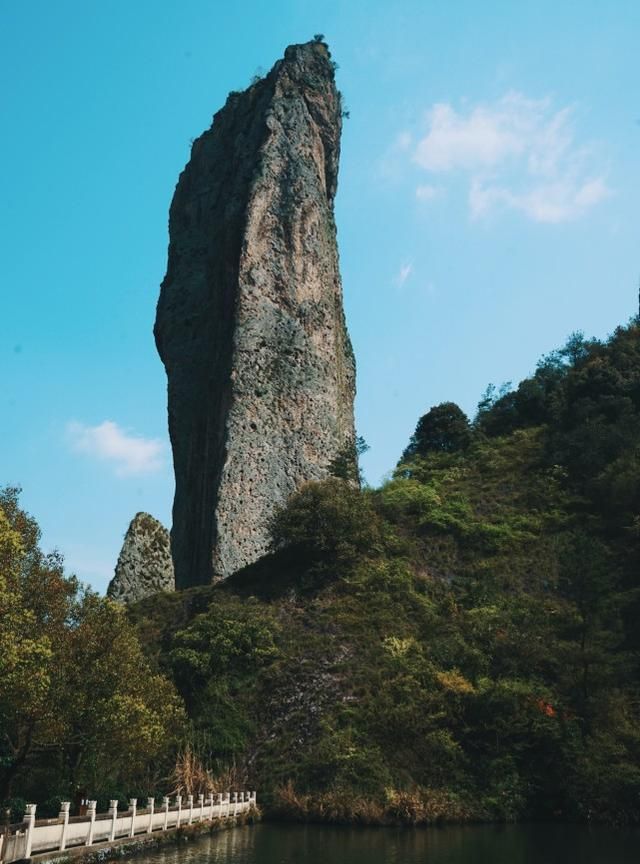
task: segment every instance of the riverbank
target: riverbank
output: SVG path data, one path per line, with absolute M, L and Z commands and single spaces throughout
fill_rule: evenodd
M 43 853 L 24 860 L 36 864 L 104 864 L 108 862 L 151 853 L 164 847 L 181 845 L 208 835 L 215 834 L 226 829 L 258 822 L 261 818 L 260 808 L 253 807 L 248 812 L 222 818 L 216 818 L 206 822 L 199 822 L 154 834 L 137 836 L 133 838 L 126 838 L 98 844 L 88 848 L 84 846 L 59 852 Z
M 504 807 L 488 806 L 487 802 L 460 795 L 448 790 L 426 789 L 401 790 L 387 789 L 383 797 L 376 798 L 332 791 L 309 793 L 298 793 L 291 782 L 276 789 L 272 795 L 266 794 L 263 804 L 265 820 L 275 822 L 360 827 L 406 828 L 436 826 L 501 825 L 530 822 L 562 825 L 566 824 L 592 826 L 599 825 L 617 828 L 626 827 L 639 829 L 637 823 L 622 819 L 616 822 L 593 813 L 579 818 L 559 811 L 550 819 L 540 820 L 530 816 L 526 819 L 505 816 Z
M 267 804 L 266 817 L 275 821 L 361 826 L 407 827 L 446 824 L 489 823 L 506 821 L 501 814 L 495 814 L 468 799 L 445 790 L 419 789 L 408 791 L 387 789 L 383 799 L 336 792 L 314 793 L 298 793 L 291 782 L 276 789 L 272 800 Z

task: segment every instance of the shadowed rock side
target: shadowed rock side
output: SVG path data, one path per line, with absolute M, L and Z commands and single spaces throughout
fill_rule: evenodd
M 171 555 L 169 532 L 158 520 L 146 513 L 139 512 L 133 519 L 126 534 L 116 567 L 114 576 L 107 589 L 107 595 L 119 601 L 130 603 L 162 591 L 173 591 L 175 587 L 174 573 Z
M 333 206 L 336 191 L 341 129 L 341 103 L 327 46 L 315 42 L 290 46 L 268 75 L 241 93 L 232 93 L 207 132 L 194 142 L 190 161 L 179 178 L 170 211 L 168 268 L 159 299 L 155 329 L 156 343 L 168 375 L 169 428 L 173 451 L 176 486 L 173 514 L 172 544 L 177 588 L 210 582 L 255 561 L 268 549 L 268 518 L 303 482 L 327 476 L 329 463 L 354 439 L 355 365 L 343 313 Z

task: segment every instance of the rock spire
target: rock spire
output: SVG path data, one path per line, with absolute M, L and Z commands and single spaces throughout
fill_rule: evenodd
M 342 112 L 329 51 L 323 42 L 291 45 L 269 73 L 242 92 L 231 93 L 209 129 L 193 143 L 190 160 L 180 177 L 170 209 L 168 267 L 161 289 L 154 334 L 168 376 L 168 411 L 176 484 L 173 514 L 172 547 L 178 589 L 221 579 L 262 556 L 269 546 L 268 522 L 274 510 L 305 482 L 326 477 L 332 461 L 353 444 L 354 432 L 355 363 L 344 319 L 333 208 L 337 185 Z
M 169 532 L 158 520 L 146 513 L 138 512 L 131 522 L 126 534 L 116 567 L 114 576 L 107 589 L 107 596 L 126 603 L 133 602 L 162 591 L 172 591 L 175 587 L 174 570 L 171 556 Z

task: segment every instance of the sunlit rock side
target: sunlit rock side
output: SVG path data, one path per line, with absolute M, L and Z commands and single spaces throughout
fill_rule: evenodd
M 158 304 L 154 337 L 168 376 L 168 411 L 176 484 L 173 514 L 172 547 L 178 589 L 225 577 L 263 555 L 269 542 L 268 522 L 274 510 L 306 481 L 325 478 L 330 464 L 354 439 L 355 364 L 344 318 L 333 207 L 336 193 L 342 114 L 330 53 L 321 41 L 290 46 L 268 74 L 241 93 L 231 93 L 209 129 L 193 143 L 190 161 L 180 176 L 170 210 L 168 265 Z

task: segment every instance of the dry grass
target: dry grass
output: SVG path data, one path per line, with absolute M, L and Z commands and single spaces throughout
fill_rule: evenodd
M 438 790 L 417 788 L 411 791 L 386 790 L 386 799 L 382 801 L 338 791 L 310 794 L 298 793 L 291 781 L 276 789 L 274 796 L 273 814 L 282 818 L 300 821 L 342 823 L 372 825 L 387 825 L 400 824 L 411 825 L 469 821 L 477 817 L 473 810 L 455 796 L 445 790 Z
M 245 789 L 246 778 L 238 771 L 234 765 L 221 772 L 214 774 L 209 768 L 205 767 L 200 759 L 188 745 L 178 756 L 169 780 L 172 795 L 193 795 L 223 792 Z

